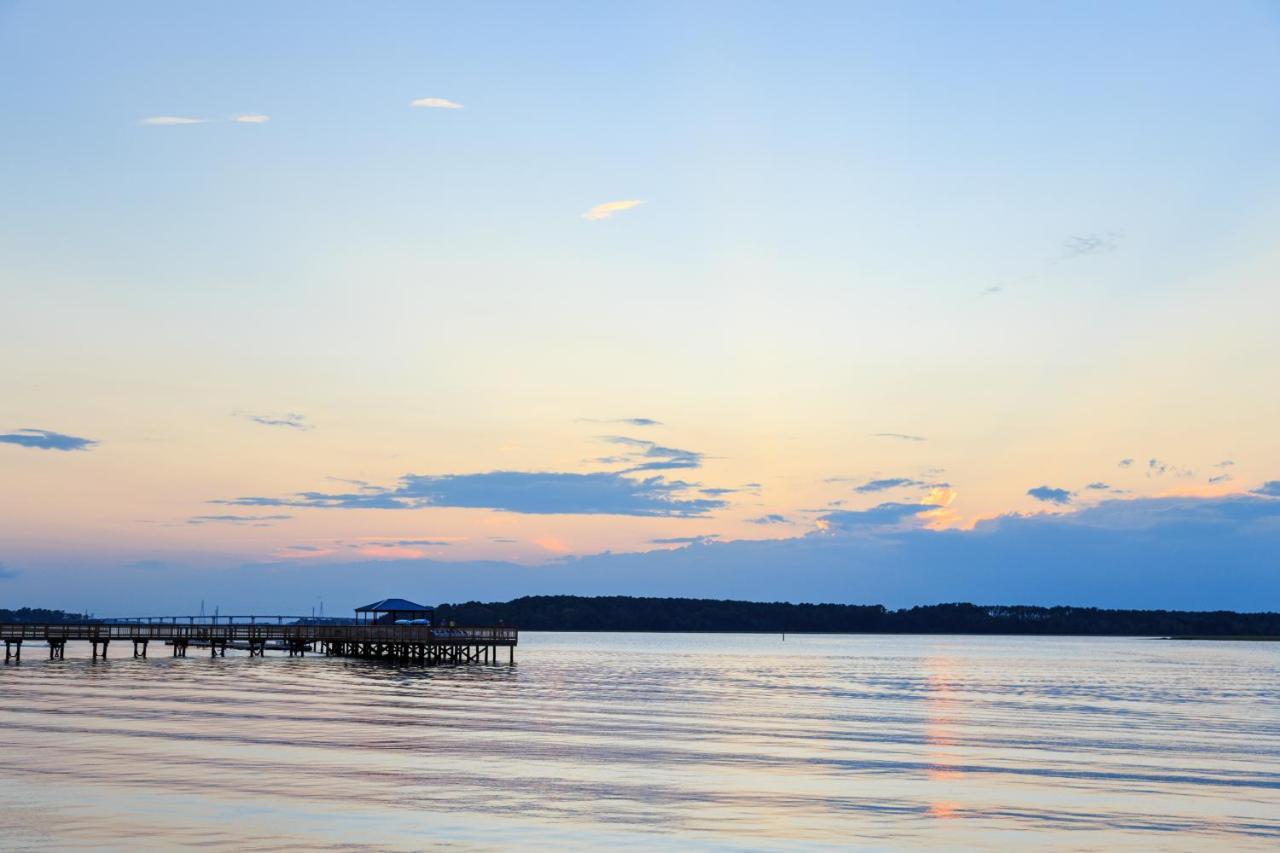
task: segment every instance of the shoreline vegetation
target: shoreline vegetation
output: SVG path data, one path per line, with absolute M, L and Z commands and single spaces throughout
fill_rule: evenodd
M 1183 640 L 1212 641 L 1257 642 L 1280 642 L 1280 635 L 1176 635 L 1162 638 L 1176 641 Z
M 880 605 L 810 604 L 702 599 L 610 596 L 600 597 L 557 595 L 521 597 L 507 602 L 440 604 L 435 611 L 438 624 L 452 622 L 462 625 L 513 625 L 527 631 L 597 632 L 899 634 L 975 634 L 1101 636 L 1149 636 L 1183 640 L 1280 640 L 1280 613 L 1263 612 L 1142 610 L 1010 605 L 939 604 L 893 610 Z M 0 609 L 0 622 L 55 623 L 92 621 L 88 616 L 57 610 L 23 608 L 16 610 Z
M 514 624 L 527 631 L 564 631 L 882 634 L 970 634 L 1180 637 L 1190 639 L 1280 639 L 1280 613 L 1264 612 L 1140 610 L 957 603 L 920 606 L 895 610 L 879 605 L 803 604 L 703 599 L 632 597 L 532 596 L 501 603 L 441 604 L 436 618 L 464 624 Z

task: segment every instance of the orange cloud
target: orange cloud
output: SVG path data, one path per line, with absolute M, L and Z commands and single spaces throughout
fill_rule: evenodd
M 410 559 L 425 556 L 426 552 L 416 548 L 394 545 L 368 544 L 355 548 L 355 553 L 363 556 L 381 559 Z
M 532 540 L 534 544 L 554 553 L 565 553 L 570 550 L 565 544 L 555 537 L 551 536 L 542 536 Z
M 616 213 L 631 209 L 645 202 L 641 200 L 620 200 L 603 203 L 595 206 L 582 215 L 583 220 L 603 220 L 611 217 Z

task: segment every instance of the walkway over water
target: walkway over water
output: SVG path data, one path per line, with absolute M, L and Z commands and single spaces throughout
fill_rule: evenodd
M 514 648 L 518 643 L 518 630 L 513 627 L 442 627 L 414 624 L 351 624 L 293 621 L 286 624 L 283 617 L 210 617 L 201 622 L 195 617 L 174 617 L 82 623 L 35 624 L 0 624 L 0 639 L 5 643 L 5 660 L 20 659 L 23 641 L 47 642 L 50 659 L 63 659 L 67 641 L 91 642 L 94 657 L 106 657 L 111 642 L 132 642 L 134 657 L 146 657 L 149 644 L 153 641 L 170 645 L 174 657 L 186 657 L 189 646 L 208 647 L 212 656 L 224 656 L 228 647 L 248 650 L 251 656 L 263 656 L 268 648 L 288 651 L 290 655 L 302 655 L 311 650 L 330 656 L 381 658 L 432 663 L 498 663 L 499 648 L 508 649 L 508 663 L 514 664 Z

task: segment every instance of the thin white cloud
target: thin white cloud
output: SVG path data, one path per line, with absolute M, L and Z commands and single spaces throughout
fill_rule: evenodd
M 1064 243 L 1060 259 L 1066 260 L 1085 256 L 1102 254 L 1114 251 L 1120 246 L 1121 235 L 1114 232 L 1103 232 L 1101 233 L 1091 233 L 1073 236 Z
M 239 123 L 260 124 L 270 121 L 270 116 L 263 114 L 242 114 L 234 117 L 234 121 Z
M 603 203 L 595 206 L 582 215 L 583 220 L 603 220 L 611 217 L 616 213 L 628 210 L 645 203 L 641 200 L 620 200 Z
M 411 105 L 413 107 L 433 108 L 457 110 L 458 109 L 463 109 L 463 105 L 451 101 L 443 98 L 429 97 L 412 100 Z
M 153 126 L 167 126 L 186 125 L 207 123 L 207 119 L 177 116 L 153 116 L 142 119 L 139 124 Z

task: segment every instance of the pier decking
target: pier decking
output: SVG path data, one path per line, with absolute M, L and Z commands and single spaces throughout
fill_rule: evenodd
M 514 649 L 518 642 L 518 630 L 513 627 L 450 627 L 410 624 L 316 624 L 257 621 L 257 617 L 242 617 L 249 622 L 180 623 L 176 617 L 171 621 L 74 623 L 64 624 L 0 624 L 0 639 L 5 643 L 5 661 L 20 659 L 23 641 L 47 642 L 49 659 L 63 659 L 67 641 L 91 642 L 94 658 L 106 658 L 111 642 L 132 644 L 133 657 L 145 658 L 150 642 L 168 644 L 174 657 L 186 657 L 189 646 L 208 648 L 212 657 L 224 656 L 228 647 L 248 650 L 251 656 L 263 656 L 269 648 L 287 651 L 291 656 L 303 656 L 308 650 L 331 656 L 386 659 L 435 664 L 499 664 L 499 650 L 505 647 L 509 664 L 514 664 Z

